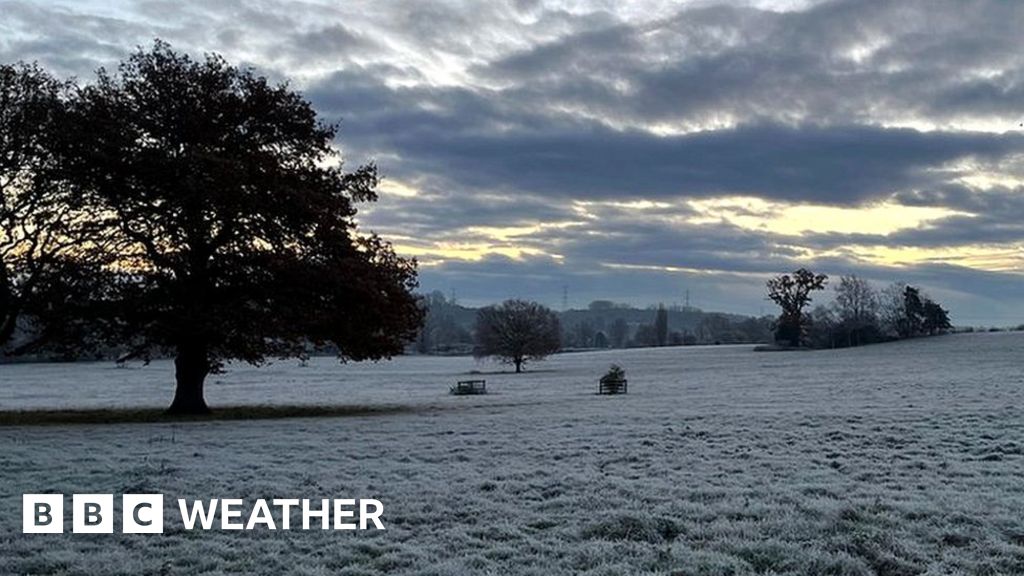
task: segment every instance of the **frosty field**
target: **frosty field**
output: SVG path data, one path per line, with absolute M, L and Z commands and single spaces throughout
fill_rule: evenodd
M 352 417 L 185 423 L 0 427 L 0 574 L 802 574 L 867 575 L 1024 574 L 1024 419 L 1020 413 L 1024 374 L 1024 334 L 971 334 L 833 351 L 755 354 L 749 346 L 646 349 L 558 355 L 518 376 L 467 358 L 403 357 L 388 363 L 340 366 L 329 358 L 312 359 L 305 368 L 290 360 L 259 369 L 237 365 L 208 381 L 207 398 L 212 406 L 262 402 L 393 406 L 394 412 Z M 19 529 L 22 492 L 164 493 L 169 498 L 373 497 L 384 503 L 386 531 L 186 532 L 172 522 L 166 535 L 23 535 Z M 170 362 L 119 368 L 110 363 L 0 366 L 0 408 L 164 406 L 172 395 Z M 629 378 L 629 396 L 596 396 L 597 379 L 612 361 L 623 365 Z M 447 386 L 478 369 L 492 394 L 452 398 Z

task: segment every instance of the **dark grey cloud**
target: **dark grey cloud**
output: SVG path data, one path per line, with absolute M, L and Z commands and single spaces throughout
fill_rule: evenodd
M 425 240 L 450 240 L 467 236 L 467 226 L 486 227 L 519 227 L 532 226 L 542 222 L 562 222 L 575 220 L 577 215 L 570 206 L 552 203 L 544 198 L 525 195 L 512 196 L 504 195 L 491 196 L 469 194 L 441 190 L 427 192 L 415 197 L 391 197 L 385 192 L 378 203 L 365 206 L 361 213 L 378 230 L 389 231 L 406 236 L 412 235 Z
M 821 3 L 806 10 L 783 13 L 746 7 L 721 5 L 681 10 L 673 17 L 637 23 L 620 22 L 601 30 L 585 29 L 479 66 L 478 74 L 508 84 L 512 78 L 525 98 L 584 108 L 621 121 L 707 121 L 709 116 L 797 121 L 860 122 L 891 121 L 916 117 L 939 122 L 956 118 L 1002 116 L 1007 130 L 1020 112 L 1022 47 L 1019 24 L 1024 18 L 1024 5 L 1012 2 L 900 1 L 863 2 L 852 0 Z
M 150 31 L 166 31 L 160 24 L 135 24 L 105 15 L 84 13 L 58 6 L 48 6 L 33 1 L 0 1 L 0 56 L 6 61 L 38 61 L 60 75 L 89 77 L 99 66 L 116 63 L 133 45 L 123 46 L 122 40 Z
M 297 34 L 285 49 L 304 56 L 314 54 L 328 58 L 335 58 L 346 55 L 354 51 L 370 50 L 378 48 L 378 44 L 371 38 L 357 31 L 352 30 L 342 24 L 332 24 Z
M 342 119 L 346 141 L 363 155 L 392 154 L 403 159 L 398 171 L 415 174 L 436 174 L 465 189 L 509 189 L 566 198 L 597 198 L 740 194 L 774 199 L 839 204 L 856 204 L 902 192 L 933 187 L 961 174 L 945 169 L 947 164 L 962 159 L 991 163 L 1024 151 L 1024 138 L 1018 133 L 1001 134 L 959 131 L 929 131 L 861 125 L 752 125 L 674 136 L 661 136 L 640 130 L 614 130 L 594 120 L 551 118 L 501 94 L 461 88 L 389 88 L 360 74 L 344 72 L 309 87 L 308 95 L 327 115 Z
M 838 204 L 856 204 L 894 194 L 902 190 L 935 185 L 939 176 L 929 171 L 965 157 L 996 158 L 1022 150 L 1022 136 L 978 133 L 923 133 L 908 129 L 887 129 L 859 126 L 817 127 L 749 126 L 682 136 L 660 137 L 641 132 L 620 132 L 594 126 L 573 131 L 554 130 L 538 133 L 461 136 L 437 133 L 436 139 L 419 138 L 396 143 L 400 153 L 426 165 L 445 165 L 446 176 L 468 187 L 491 186 L 496 181 L 506 186 L 570 198 L 595 198 L 680 196 L 749 195 L 773 199 Z

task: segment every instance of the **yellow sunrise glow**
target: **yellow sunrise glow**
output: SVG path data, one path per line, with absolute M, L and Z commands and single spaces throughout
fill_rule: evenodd
M 466 228 L 466 234 L 474 236 L 480 236 L 498 241 L 505 242 L 519 238 L 528 237 L 548 229 L 562 229 L 580 225 L 583 223 L 575 222 L 549 222 L 547 223 L 539 223 L 531 225 L 495 227 L 496 226 L 473 226 Z
M 756 272 L 746 272 L 712 268 L 697 268 L 678 266 L 611 263 L 603 263 L 601 267 L 612 269 L 646 271 L 654 271 L 680 273 L 685 273 L 697 275 L 708 275 L 727 274 L 737 277 L 746 277 L 760 279 L 764 275 Z
M 684 201 L 685 210 L 675 211 L 680 203 L 646 200 L 624 201 L 574 201 L 571 205 L 579 219 L 508 226 L 469 226 L 459 232 L 460 241 L 431 241 L 405 236 L 394 237 L 396 250 L 404 255 L 418 257 L 424 266 L 437 265 L 447 261 L 477 262 L 491 255 L 498 255 L 517 260 L 543 256 L 558 261 L 564 257 L 550 250 L 549 245 L 558 245 L 558 231 L 579 227 L 587 234 L 603 234 L 599 227 L 595 228 L 592 223 L 601 219 L 600 208 L 612 208 L 624 212 L 643 213 L 645 217 L 680 226 L 713 226 L 727 223 L 744 229 L 773 235 L 781 254 L 808 261 L 824 258 L 839 258 L 885 266 L 902 267 L 933 263 L 943 263 L 990 271 L 1024 273 L 1024 247 L 1012 245 L 912 246 L 888 246 L 885 237 L 901 230 L 925 228 L 942 219 L 956 216 L 975 217 L 970 213 L 937 207 L 906 206 L 890 202 L 854 207 L 787 204 L 747 196 Z M 801 244 L 801 238 L 811 233 L 856 234 L 859 242 L 828 250 L 817 249 Z M 719 273 L 724 270 L 704 270 L 657 266 L 662 272 Z M 549 231 L 545 245 L 539 248 L 533 236 Z M 614 268 L 631 268 L 628 264 L 609 262 L 602 265 Z M 877 236 L 877 244 L 865 243 L 864 236 Z
M 397 242 L 394 245 L 395 250 L 403 255 L 415 257 L 421 259 L 421 264 L 427 266 L 439 264 L 449 260 L 458 260 L 476 262 L 492 255 L 500 255 L 516 260 L 521 260 L 525 257 L 538 256 L 545 256 L 559 260 L 563 257 L 556 254 L 549 254 L 534 248 L 519 246 L 492 244 L 484 242 L 474 243 L 461 243 L 439 242 L 429 245 L 408 244 Z
M 958 181 L 976 190 L 983 191 L 995 188 L 1014 188 L 1024 186 L 1024 179 L 1006 174 L 979 171 L 958 178 Z
M 980 270 L 1019 273 L 1024 273 L 1024 246 L 1011 247 L 994 245 L 969 245 L 949 247 L 923 247 L 903 246 L 899 247 L 881 246 L 850 246 L 849 251 L 861 259 L 873 263 L 894 266 L 911 266 L 932 263 L 940 263 L 961 266 Z
M 790 205 L 769 202 L 758 198 L 735 197 L 688 201 L 688 205 L 700 214 L 687 220 L 690 224 L 716 224 L 724 222 L 743 228 L 790 236 L 800 236 L 806 233 L 825 233 L 887 235 L 900 230 L 924 227 L 930 222 L 953 216 L 973 216 L 967 213 L 936 207 L 905 206 L 887 202 L 861 207 L 842 207 L 815 205 Z
M 379 190 L 383 196 L 396 196 L 404 198 L 414 197 L 419 195 L 419 191 L 415 188 L 398 180 L 384 178 L 379 185 Z

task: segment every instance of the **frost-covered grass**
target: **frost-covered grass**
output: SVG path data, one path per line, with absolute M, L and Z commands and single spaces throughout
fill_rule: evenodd
M 214 406 L 246 403 L 407 406 L 415 410 L 332 418 L 0 428 L 0 573 L 5 574 L 730 574 L 1024 574 L 1024 335 L 976 334 L 815 353 L 752 353 L 749 347 L 674 348 L 560 355 L 524 374 L 488 373 L 488 396 L 450 397 L 446 387 L 472 369 L 490 373 L 501 368 L 462 358 L 402 358 L 386 364 L 340 366 L 325 358 L 303 368 L 290 361 L 262 369 L 235 367 L 209 385 L 208 399 Z M 375 497 L 385 503 L 385 532 L 182 532 L 171 522 L 165 536 L 21 535 L 20 495 L 25 492 L 108 492 L 162 492 L 170 498 Z M 170 366 L 119 368 L 107 364 L 0 366 L 0 409 L 49 407 L 160 406 L 169 400 Z M 613 361 L 625 367 L 630 384 L 627 396 L 596 396 L 597 379 Z

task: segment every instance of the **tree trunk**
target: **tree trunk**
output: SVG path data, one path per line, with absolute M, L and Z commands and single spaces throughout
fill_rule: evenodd
M 522 369 L 523 360 L 521 358 L 518 358 L 514 359 L 515 369 L 516 367 L 516 374 L 521 373 Z
M 205 402 L 204 395 L 204 381 L 209 372 L 209 362 L 206 348 L 203 344 L 191 343 L 178 346 L 178 353 L 175 359 L 176 377 L 176 387 L 174 399 L 167 412 L 171 414 L 201 414 L 208 413 L 209 409 Z

